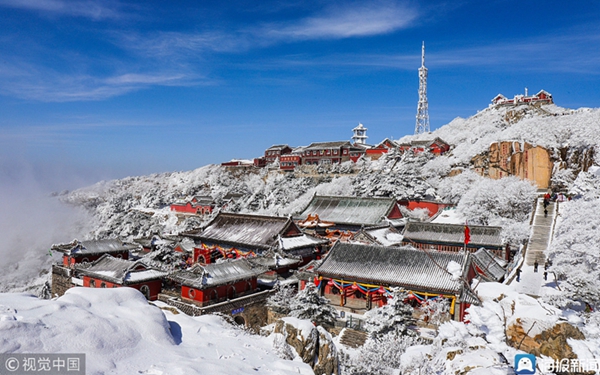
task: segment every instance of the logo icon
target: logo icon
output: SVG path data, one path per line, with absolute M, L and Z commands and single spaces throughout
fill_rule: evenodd
M 527 354 L 516 354 L 514 362 L 515 373 L 518 375 L 522 375 L 535 374 L 536 370 L 536 359 L 535 355 Z

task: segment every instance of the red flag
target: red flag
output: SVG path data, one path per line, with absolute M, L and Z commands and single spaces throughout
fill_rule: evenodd
M 468 226 L 466 224 L 464 227 L 464 242 L 466 246 L 470 241 L 470 230 Z

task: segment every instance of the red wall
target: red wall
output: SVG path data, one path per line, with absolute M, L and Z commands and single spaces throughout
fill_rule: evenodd
M 406 201 L 399 203 L 406 207 L 410 210 L 413 210 L 417 208 L 427 208 L 429 211 L 429 216 L 431 217 L 435 215 L 438 211 L 448 206 L 447 204 L 425 201 L 409 201 L 406 205 Z
M 213 290 L 216 290 L 218 295 L 218 299 L 225 299 L 228 295 L 230 287 L 233 286 L 235 290 L 235 294 L 234 298 L 250 293 L 257 289 L 257 278 L 239 281 L 235 284 L 223 285 L 219 285 L 211 288 L 203 289 L 199 289 L 183 285 L 181 287 L 181 295 L 182 299 L 195 301 L 197 304 L 204 305 L 212 301 L 211 296 Z M 249 291 L 246 289 L 249 282 L 251 287 Z M 193 290 L 193 298 L 190 294 L 190 290 Z
M 175 204 L 171 204 L 170 209 L 171 207 L 171 211 L 181 212 L 188 213 L 196 213 L 198 208 L 192 207 L 191 203 L 188 202 L 187 204 L 183 205 Z
M 97 278 L 93 278 L 89 276 L 83 276 L 83 287 L 90 287 L 90 280 L 94 280 L 96 285 L 95 288 L 101 288 L 101 283 L 104 282 L 107 288 L 130 287 L 139 290 L 143 285 L 147 285 L 150 290 L 150 301 L 156 300 L 158 295 L 161 291 L 162 287 L 162 283 L 161 280 L 151 280 L 137 284 L 132 284 L 124 286 L 123 285 L 110 282 Z

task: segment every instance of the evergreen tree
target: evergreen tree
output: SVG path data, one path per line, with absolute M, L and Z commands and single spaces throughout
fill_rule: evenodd
M 413 331 L 408 329 L 409 325 L 414 324 L 413 309 L 409 304 L 405 304 L 404 300 L 408 297 L 408 293 L 398 288 L 394 288 L 391 292 L 391 297 L 386 305 L 369 311 L 365 315 L 365 326 L 371 337 L 378 338 L 390 333 L 397 337 L 408 335 L 416 335 Z
M 312 283 L 310 283 L 293 298 L 290 307 L 290 316 L 302 319 L 308 319 L 316 324 L 320 325 L 324 324 L 333 325 L 335 322 L 337 314 L 336 310 L 329 304 L 329 300 L 324 297 L 320 296 L 317 287 Z
M 267 300 L 267 306 L 273 311 L 280 314 L 288 315 L 291 310 L 291 305 L 294 298 L 296 294 L 296 290 L 292 286 L 284 285 L 277 283 L 274 288 L 275 292 Z

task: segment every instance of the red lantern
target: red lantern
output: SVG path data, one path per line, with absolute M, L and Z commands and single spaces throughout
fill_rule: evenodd
M 357 290 L 359 288 L 356 284 L 355 282 L 351 287 L 353 290 Z
M 332 286 L 335 285 L 333 281 L 334 280 L 329 280 L 327 283 L 328 286 Z
M 379 293 L 384 294 L 386 292 L 384 288 L 384 287 L 381 286 L 377 291 Z

